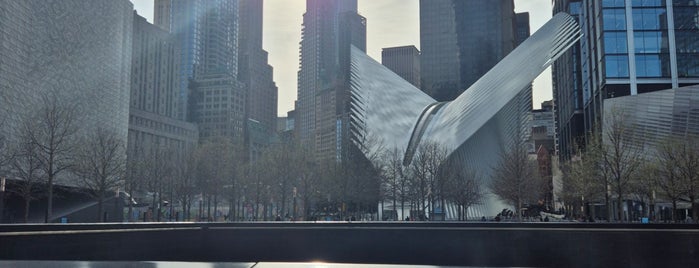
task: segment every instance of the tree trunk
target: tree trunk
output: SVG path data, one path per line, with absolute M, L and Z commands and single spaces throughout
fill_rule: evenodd
M 611 199 L 608 193 L 605 193 L 605 203 L 607 211 L 607 218 L 608 222 L 612 222 L 613 218 L 612 208 L 611 203 Z
M 49 167 L 48 186 L 47 207 L 45 215 L 45 223 L 49 223 L 52 219 L 53 198 L 53 176 L 51 173 L 53 172 L 52 168 L 50 168 Z M 48 163 L 50 167 L 52 166 L 52 163 Z
M 696 197 L 692 194 L 690 193 L 691 210 L 692 220 L 693 222 L 697 223 L 697 209 L 695 201 L 696 201 Z
M 623 205 L 623 198 L 621 194 L 619 192 L 619 196 L 617 198 L 618 203 L 617 204 L 617 212 L 618 218 L 621 222 L 625 222 L 626 220 L 624 216 Z
M 96 222 L 104 222 L 105 220 L 103 216 L 103 207 L 104 195 L 102 191 L 100 191 L 100 192 L 98 195 L 98 205 L 97 203 L 98 209 L 97 211 L 98 215 L 98 221 Z
M 30 204 L 31 199 L 29 197 L 25 197 L 24 200 L 25 201 L 24 205 L 24 209 L 23 222 L 26 223 L 28 222 L 28 220 Z
M 518 199 L 517 202 L 517 216 L 518 222 L 522 222 L 522 204 L 521 199 Z
M 133 205 L 131 201 L 131 197 L 129 197 L 128 204 L 128 214 L 127 218 L 129 222 L 133 222 Z
M 673 199 L 672 204 L 671 218 L 672 222 L 677 222 L 676 220 L 676 216 L 677 200 L 675 199 Z
M 213 221 L 215 222 L 217 221 L 218 213 L 218 196 L 216 193 L 214 196 L 214 212 Z

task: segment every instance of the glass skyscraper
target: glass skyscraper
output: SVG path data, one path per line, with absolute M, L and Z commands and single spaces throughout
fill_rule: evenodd
M 482 76 L 500 60 L 513 50 L 522 39 L 517 36 L 519 30 L 528 35 L 528 16 L 519 16 L 527 19 L 525 27 L 518 27 L 517 17 L 514 11 L 514 4 L 512 0 L 473 0 L 469 1 L 447 0 L 420 0 L 421 85 L 424 91 L 434 98 L 440 101 L 452 100 Z
M 582 0 L 578 1 L 556 1 L 556 11 L 566 11 L 579 16 L 584 35 L 579 47 L 580 53 L 560 64 L 566 65 L 567 71 L 557 70 L 554 78 L 557 102 L 559 135 L 582 135 L 601 123 L 603 104 L 605 99 L 638 94 L 689 85 L 699 84 L 699 1 L 691 0 Z M 570 111 L 582 112 L 584 130 L 579 132 L 579 122 L 569 120 Z M 561 144 L 561 150 L 569 154 L 573 146 L 571 137 L 565 137 L 569 144 Z M 582 107 L 577 107 L 580 105 L 578 88 L 582 89 Z

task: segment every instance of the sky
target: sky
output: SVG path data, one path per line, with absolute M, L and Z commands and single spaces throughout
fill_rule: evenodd
M 287 111 L 292 110 L 297 94 L 297 72 L 299 68 L 299 44 L 301 40 L 302 16 L 305 11 L 305 0 L 264 0 L 263 39 L 263 48 L 269 52 L 269 64 L 274 67 L 274 79 L 279 89 L 278 116 L 285 116 Z M 419 48 L 419 0 L 359 0 L 359 13 L 367 19 L 367 53 L 380 63 L 382 48 L 409 45 L 414 45 Z M 515 12 L 530 12 L 530 25 L 532 33 L 551 18 L 551 0 L 515 0 Z M 549 69 L 534 81 L 533 103 L 535 108 L 539 108 L 542 101 L 552 99 L 551 73 Z M 139 15 L 153 21 L 153 0 L 132 0 Z

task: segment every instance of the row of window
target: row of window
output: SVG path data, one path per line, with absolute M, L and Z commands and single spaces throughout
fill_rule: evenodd
M 650 78 L 667 78 L 671 77 L 670 70 L 670 60 L 668 54 L 640 54 L 635 56 L 636 76 Z M 627 55 L 605 55 L 606 76 L 610 78 L 629 78 L 629 60 Z M 682 78 L 699 77 L 699 53 L 685 55 L 678 57 L 677 61 L 678 77 Z

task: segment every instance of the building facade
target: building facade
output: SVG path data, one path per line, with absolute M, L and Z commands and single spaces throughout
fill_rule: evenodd
M 42 96 L 51 96 L 57 103 L 78 106 L 80 130 L 85 133 L 90 133 L 99 128 L 112 132 L 123 142 L 127 141 L 131 63 L 133 6 L 128 0 L 56 1 L 49 5 L 45 1 L 31 0 L 27 1 L 0 1 L 0 80 L 0 99 L 3 105 L 0 109 L 1 130 L 8 137 L 18 137 L 14 131 L 18 129 L 22 119 L 41 104 Z
M 178 157 L 184 157 L 185 153 L 193 149 L 198 141 L 198 130 L 196 125 L 178 119 L 179 105 L 178 97 L 179 87 L 180 48 L 175 36 L 157 26 L 149 23 L 141 16 L 134 14 L 133 31 L 131 90 L 129 118 L 129 131 L 127 149 L 128 157 L 136 159 L 144 159 L 156 150 L 164 149 L 174 153 Z
M 517 37 L 518 30 L 526 31 L 528 37 L 528 19 L 519 29 L 513 0 L 480 0 L 470 1 L 440 0 L 434 1 L 420 0 L 421 86 L 424 91 L 439 101 L 445 101 L 452 100 L 469 87 L 515 47 L 518 40 L 524 40 Z
M 366 145 L 369 154 L 395 149 L 403 154 L 403 165 L 407 167 L 413 160 L 422 144 L 435 143 L 446 149 L 447 161 L 457 164 L 465 170 L 477 170 L 481 177 L 483 185 L 491 184 L 492 166 L 501 161 L 501 150 L 511 149 L 521 144 L 522 124 L 521 97 L 533 80 L 580 38 L 581 32 L 574 19 L 565 13 L 555 16 L 540 29 L 453 101 L 441 102 L 420 91 L 384 66 L 378 63 L 356 48 L 352 49 L 351 81 L 354 116 L 352 121 L 360 135 L 388 142 Z M 510 205 L 505 204 L 494 195 L 487 193 L 480 205 L 470 207 L 468 213 L 469 218 L 494 215 Z
M 699 83 L 699 26 L 696 20 L 699 8 L 694 1 L 671 0 L 633 1 L 584 1 L 583 17 L 587 20 L 584 29 L 589 37 L 584 39 L 586 51 L 598 50 L 602 53 L 590 54 L 583 58 L 583 99 L 585 108 L 585 128 L 590 131 L 602 116 L 603 100 L 610 98 L 638 94 Z M 599 25 L 593 32 L 593 25 Z M 592 14 L 602 14 L 597 18 Z
M 414 46 L 404 46 L 400 47 L 382 48 L 382 64 L 418 88 L 420 88 L 420 51 Z
M 247 122 L 255 122 L 255 125 L 261 124 L 265 131 L 256 133 L 264 135 L 266 139 L 270 139 L 275 133 L 277 113 L 277 107 L 278 89 L 273 79 L 273 68 L 268 63 L 268 53 L 262 49 L 263 7 L 263 0 L 240 0 L 239 15 L 240 24 L 239 39 L 239 58 L 238 79 L 245 84 L 247 98 L 246 117 L 252 120 Z M 252 137 L 248 137 L 249 144 L 252 140 Z
M 347 140 L 350 140 L 349 131 L 349 124 L 350 108 L 348 104 L 349 97 L 349 75 L 350 47 L 354 46 L 362 50 L 366 51 L 366 19 L 357 13 L 357 1 L 323 0 L 307 0 L 303 23 L 302 38 L 300 52 L 300 69 L 298 75 L 298 93 L 296 105 L 296 113 L 295 125 L 296 137 L 305 145 L 313 147 L 317 155 L 324 158 L 340 158 Z
M 555 154 L 555 119 L 552 101 L 546 101 L 541 104 L 541 109 L 532 110 L 532 119 L 530 123 L 531 133 L 531 144 L 534 146 L 530 148 L 530 150 L 538 153 L 541 146 L 545 147 L 547 153 Z
M 554 109 L 557 144 L 556 148 L 559 157 L 561 161 L 570 159 L 579 146 L 584 145 L 585 137 L 584 110 L 583 101 L 582 78 L 582 52 L 581 42 L 575 45 L 555 62 L 552 67 L 553 94 L 554 96 Z M 575 18 L 578 22 L 582 24 L 582 0 L 555 0 L 553 8 L 553 13 L 566 12 Z
M 593 130 L 602 124 L 604 101 L 611 98 L 639 94 L 690 85 L 699 83 L 699 24 L 697 20 L 699 9 L 696 1 L 690 0 L 584 0 L 580 1 L 557 1 L 556 10 L 578 13 L 585 37 L 581 41 L 579 54 L 572 54 L 568 60 L 560 63 L 561 69 L 555 71 L 555 84 L 557 99 L 559 134 L 562 138 L 561 151 L 568 152 L 572 150 L 575 138 Z M 582 112 L 582 125 L 579 121 Z
M 632 128 L 628 133 L 633 136 L 624 141 L 631 141 L 633 145 L 645 152 L 645 156 L 653 156 L 656 148 L 669 138 L 686 137 L 690 135 L 699 137 L 699 85 L 690 86 L 664 90 L 641 94 L 608 99 L 604 104 L 605 115 L 603 124 L 611 125 L 616 120 L 612 114 L 623 114 L 623 123 Z

